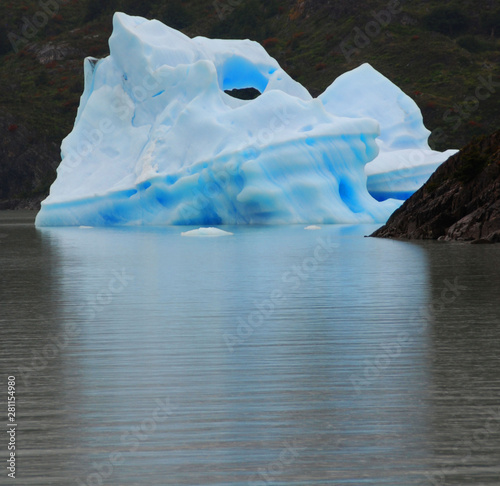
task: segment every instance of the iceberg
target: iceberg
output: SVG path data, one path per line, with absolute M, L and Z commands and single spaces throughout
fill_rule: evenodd
M 320 97 L 314 100 L 304 87 L 292 79 L 259 43 L 247 40 L 222 40 L 199 37 L 192 39 L 160 22 L 116 12 L 113 19 L 113 32 L 109 40 L 110 55 L 104 59 L 86 58 L 84 62 L 85 85 L 72 132 L 63 140 L 57 177 L 36 218 L 36 226 L 187 225 L 384 223 L 409 191 L 416 190 L 447 155 L 430 151 L 420 112 L 414 101 L 367 64 L 339 77 Z M 230 90 L 253 88 L 261 94 L 254 100 L 242 100 L 229 94 Z

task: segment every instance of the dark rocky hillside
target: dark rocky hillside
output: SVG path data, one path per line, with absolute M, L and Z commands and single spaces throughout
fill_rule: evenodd
M 36 209 L 39 205 L 41 198 L 45 197 L 52 182 L 54 174 L 59 162 L 59 148 L 56 142 L 47 140 L 42 137 L 37 137 L 33 131 L 22 125 L 15 123 L 18 118 L 4 112 L 0 116 L 0 131 L 3 135 L 0 139 L 0 209 L 11 209 L 17 207 Z
M 477 242 L 500 242 L 500 130 L 488 137 L 482 137 L 473 141 L 438 168 L 426 184 L 403 204 L 390 218 L 386 224 L 372 235 L 377 237 L 419 239 L 463 240 Z
M 3 0 L 0 4 L 0 109 L 2 149 L 0 153 L 0 198 L 4 207 L 22 207 L 42 198 L 54 178 L 59 156 L 54 147 L 71 131 L 83 86 L 83 60 L 86 56 L 105 57 L 109 53 L 107 41 L 111 33 L 113 11 L 119 11 L 158 19 L 190 36 L 200 35 L 225 38 L 249 38 L 260 42 L 290 75 L 307 87 L 313 96 L 317 96 L 341 74 L 367 61 L 412 97 L 422 110 L 427 127 L 432 130 L 431 145 L 438 150 L 462 147 L 475 136 L 492 133 L 500 124 L 500 5 L 498 0 L 451 1 L 431 0 L 230 0 L 54 0 L 25 0 L 18 2 Z M 11 124 L 19 126 L 18 132 L 8 131 Z

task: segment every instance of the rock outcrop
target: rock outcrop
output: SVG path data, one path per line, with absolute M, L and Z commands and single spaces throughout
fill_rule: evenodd
M 482 137 L 473 141 L 439 167 L 424 186 L 410 197 L 389 219 L 386 224 L 371 235 L 375 237 L 410 239 L 431 239 L 471 241 L 475 243 L 500 242 L 500 130 L 487 137 Z

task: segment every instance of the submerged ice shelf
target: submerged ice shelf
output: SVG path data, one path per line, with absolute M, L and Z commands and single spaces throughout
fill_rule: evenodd
M 321 96 L 314 100 L 303 86 L 291 79 L 258 43 L 247 40 L 218 40 L 199 37 L 192 39 L 160 22 L 116 13 L 113 20 L 113 33 L 109 41 L 110 55 L 106 59 L 85 59 L 85 85 L 73 130 L 61 144 L 62 161 L 49 194 L 35 220 L 38 226 L 78 225 L 83 226 L 180 224 L 185 225 L 312 223 L 382 223 L 451 153 L 432 152 L 427 144 L 428 134 L 417 105 L 385 77 L 366 64 L 339 77 Z M 224 91 L 252 87 L 262 94 L 249 102 L 232 97 Z

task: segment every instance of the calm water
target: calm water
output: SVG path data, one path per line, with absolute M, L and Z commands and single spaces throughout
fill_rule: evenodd
M 375 226 L 325 226 L 319 231 L 305 231 L 303 226 L 225 228 L 235 236 L 216 238 L 180 237 L 185 228 L 111 229 L 60 228 L 35 230 L 31 213 L 1 212 L 0 217 L 0 385 L 5 396 L 7 376 L 17 376 L 17 481 L 23 485 L 201 486 L 389 485 L 500 485 L 500 246 L 401 242 L 364 238 Z M 7 458 L 7 439 L 3 436 L 0 457 Z M 12 483 L 2 466 L 1 484 Z

